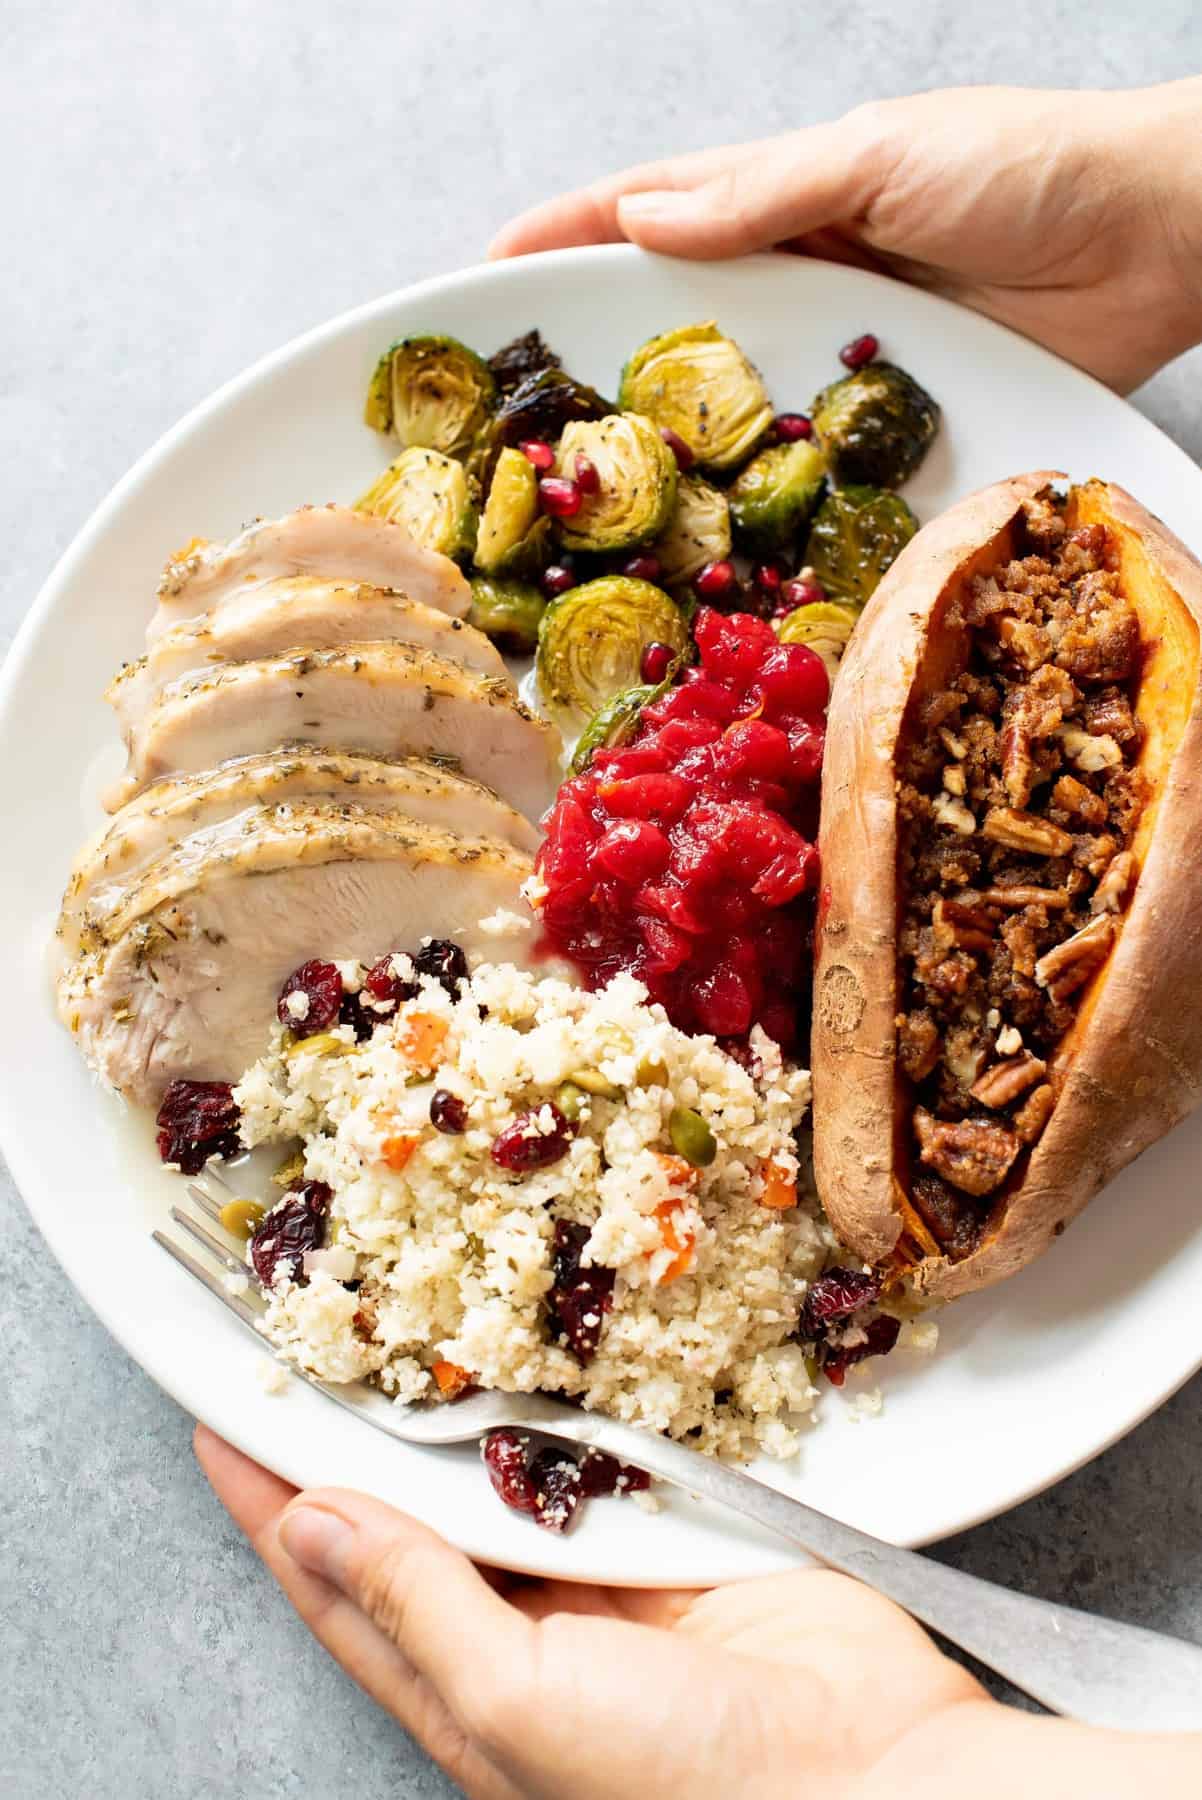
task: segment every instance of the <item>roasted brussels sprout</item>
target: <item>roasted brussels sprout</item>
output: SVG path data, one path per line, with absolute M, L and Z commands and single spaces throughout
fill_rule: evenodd
M 851 486 L 830 494 L 818 509 L 809 536 L 805 559 L 829 595 L 862 604 L 870 597 L 883 575 L 918 529 L 917 519 L 901 496 L 866 486 Z
M 674 430 L 700 465 L 719 471 L 735 467 L 749 456 L 772 423 L 773 411 L 761 378 L 736 344 L 710 322 L 678 329 L 653 338 L 636 351 L 622 372 L 618 404 L 623 408 L 648 416 L 658 427 Z
M 478 576 L 471 579 L 472 602 L 468 621 L 490 637 L 502 650 L 514 655 L 529 655 L 536 649 L 539 626 L 546 604 L 540 591 L 531 584 L 518 580 L 504 580 Z
M 838 485 L 863 484 L 891 488 L 901 485 L 920 465 L 937 431 L 941 410 L 929 394 L 905 371 L 887 362 L 873 362 L 831 384 L 818 394 L 812 408 L 812 422 L 832 477 Z
M 688 474 L 678 477 L 675 506 L 666 526 L 650 548 L 660 565 L 660 579 L 669 589 L 688 584 L 707 563 L 724 561 L 729 557 L 732 543 L 730 509 L 726 495 L 699 476 Z
M 546 563 L 550 545 L 551 522 L 540 514 L 537 471 L 522 452 L 507 447 L 500 452 L 479 524 L 474 559 L 477 568 L 484 574 L 513 575 L 532 579 Z
M 834 681 L 842 655 L 859 616 L 858 606 L 829 601 L 820 601 L 800 606 L 785 616 L 778 627 L 781 642 L 806 644 L 822 658 L 830 680 Z
M 762 449 L 740 473 L 728 493 L 733 528 L 741 547 L 754 555 L 768 555 L 789 545 L 814 512 L 825 486 L 825 464 L 821 453 L 812 442 L 802 439 Z
M 376 430 L 394 435 L 403 446 L 429 448 L 457 458 L 467 455 L 488 422 L 496 399 L 496 385 L 488 365 L 472 350 L 449 336 L 420 336 L 399 340 L 379 359 L 370 384 L 365 409 L 365 421 Z
M 596 422 L 581 421 L 568 425 L 561 436 L 556 463 L 557 475 L 575 480 L 578 457 L 586 458 L 596 472 L 595 491 L 586 491 L 578 512 L 560 521 L 561 540 L 573 550 L 601 552 L 620 550 L 646 541 L 662 529 L 674 508 L 677 489 L 677 463 L 653 422 L 634 413 L 611 414 Z
M 557 440 L 566 426 L 576 420 L 600 419 L 615 409 L 593 389 L 557 368 L 548 367 L 524 378 L 498 408 L 491 432 L 494 447 L 517 444 L 527 439 Z
M 526 377 L 548 368 L 557 369 L 561 368 L 561 359 L 544 343 L 538 330 L 532 329 L 504 346 L 489 358 L 489 366 L 501 394 L 508 397 Z
M 470 555 L 477 539 L 477 516 L 475 485 L 462 464 L 434 450 L 413 446 L 402 453 L 356 503 L 356 510 L 402 523 L 416 541 L 429 549 L 460 560 Z
M 547 607 L 540 624 L 536 667 L 540 691 L 547 708 L 569 724 L 591 717 L 615 695 L 639 685 L 643 652 L 652 643 L 664 643 L 680 655 L 688 644 L 688 629 L 679 608 L 663 590 L 643 580 L 618 575 L 601 577 L 572 589 Z
M 619 747 L 633 736 L 640 715 L 644 707 L 665 692 L 672 682 L 670 677 L 657 685 L 643 684 L 616 694 L 596 712 L 579 737 L 571 761 L 571 771 L 576 774 L 582 772 L 598 749 Z

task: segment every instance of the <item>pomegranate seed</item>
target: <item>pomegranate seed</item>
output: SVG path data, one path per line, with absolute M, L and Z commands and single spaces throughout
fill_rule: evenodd
M 555 458 L 552 446 L 543 440 L 522 440 L 520 447 L 522 453 L 538 470 L 547 471 L 553 467 Z
M 554 517 L 561 518 L 574 516 L 580 509 L 583 499 L 582 491 L 578 482 L 560 477 L 546 476 L 538 483 L 541 503 L 545 511 Z
M 495 1138 L 491 1148 L 492 1160 L 510 1172 L 523 1173 L 549 1166 L 560 1160 L 567 1152 L 572 1133 L 567 1120 L 553 1103 L 545 1102 L 543 1106 L 521 1114 Z M 550 1112 L 550 1129 L 545 1131 L 543 1114 Z
M 566 592 L 577 584 L 575 575 L 572 569 L 563 564 L 552 564 L 544 571 L 541 578 L 541 589 L 547 599 L 553 599 Z
M 679 468 L 683 471 L 690 469 L 695 459 L 692 451 L 680 436 L 669 427 L 662 427 L 659 435 L 672 451 Z
M 827 597 L 826 591 L 818 581 L 811 577 L 801 576 L 791 580 L 783 586 L 781 593 L 781 603 L 774 611 L 774 617 L 783 617 L 802 606 L 825 601 Z
M 876 357 L 880 348 L 878 338 L 869 332 L 856 338 L 842 348 L 839 353 L 840 360 L 849 370 L 856 371 L 862 368 Z
M 630 578 L 642 580 L 652 583 L 658 581 L 661 571 L 661 565 L 658 558 L 650 553 L 634 555 L 622 567 L 621 573 Z
M 277 1003 L 277 1016 L 280 1023 L 290 1028 L 300 1037 L 326 1032 L 337 1022 L 343 994 L 342 980 L 336 965 L 314 958 L 303 964 L 288 977 L 280 991 Z
M 792 442 L 812 437 L 813 433 L 812 423 L 809 417 L 801 413 L 788 412 L 777 414 L 774 421 L 776 437 L 783 442 Z M 875 354 L 876 340 L 872 339 L 874 348 L 872 354 Z
M 437 1089 L 431 1098 L 429 1112 L 430 1120 L 437 1130 L 446 1135 L 460 1135 L 465 1131 L 468 1117 L 468 1108 L 460 1097 L 445 1089 Z
M 231 1085 L 220 1082 L 200 1082 L 177 1078 L 167 1087 L 156 1117 L 158 1150 L 163 1161 L 178 1165 L 183 1174 L 196 1175 L 210 1158 L 218 1155 L 226 1159 L 236 1155 L 241 1148 L 239 1133 L 240 1110 L 233 1099 Z
M 753 573 L 753 580 L 756 586 L 769 595 L 777 594 L 781 589 L 783 582 L 783 573 L 776 565 L 766 563 L 757 566 Z
M 584 453 L 577 453 L 575 460 L 575 477 L 577 486 L 584 495 L 592 495 L 598 492 L 600 485 L 600 476 L 594 463 Z
M 676 654 L 670 645 L 654 641 L 643 650 L 640 665 L 640 677 L 643 682 L 650 685 L 657 685 L 665 680 Z
M 724 559 L 707 563 L 696 576 L 694 586 L 698 595 L 708 601 L 722 598 L 729 594 L 735 583 L 736 573 L 733 564 L 728 560 Z

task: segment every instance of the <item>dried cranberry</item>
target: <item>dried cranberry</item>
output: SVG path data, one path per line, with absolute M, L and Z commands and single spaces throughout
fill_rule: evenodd
M 785 412 L 776 415 L 774 423 L 776 436 L 780 442 L 791 442 L 813 437 L 813 426 L 809 417 L 801 413 Z
M 585 1452 L 580 1465 L 580 1475 L 584 1497 L 590 1498 L 648 1490 L 652 1478 L 642 1469 L 623 1463 L 607 1454 L 591 1448 Z
M 643 682 L 652 685 L 657 685 L 666 679 L 676 654 L 672 647 L 661 642 L 653 642 L 645 647 L 642 654 L 640 666 L 640 675 Z
M 552 1102 L 544 1102 L 541 1106 L 520 1114 L 493 1141 L 491 1155 L 494 1162 L 511 1173 L 524 1173 L 550 1166 L 561 1159 L 567 1152 L 572 1132 L 568 1121 Z
M 614 1270 L 595 1264 L 582 1268 L 581 1258 L 590 1234 L 589 1227 L 571 1221 L 557 1220 L 554 1227 L 553 1284 L 548 1297 L 552 1335 L 565 1337 L 570 1347 L 583 1365 L 591 1360 L 599 1345 L 605 1314 L 611 1309 L 615 1274 Z
M 883 1312 L 865 1324 L 863 1341 L 851 1347 L 827 1347 L 822 1358 L 822 1371 L 833 1385 L 842 1387 L 848 1368 L 871 1356 L 888 1354 L 895 1347 L 900 1331 L 900 1320 Z
M 294 1282 L 302 1279 L 304 1254 L 321 1247 L 324 1239 L 325 1221 L 332 1195 L 330 1188 L 323 1182 L 307 1181 L 289 1192 L 263 1219 L 250 1240 L 251 1261 L 263 1288 L 271 1288 L 281 1272 Z
M 623 564 L 621 572 L 625 577 L 655 583 L 659 580 L 662 570 L 660 560 L 650 552 L 635 554 Z
M 356 1040 L 361 1042 L 370 1037 L 381 1015 L 364 1007 L 361 992 L 344 993 L 339 1010 L 339 1023 L 352 1026 Z
M 542 471 L 550 470 L 554 466 L 555 454 L 551 445 L 541 440 L 523 440 L 518 447 L 533 466 Z
M 672 451 L 680 470 L 686 471 L 691 468 L 695 459 L 692 451 L 680 436 L 671 427 L 661 427 L 660 436 Z
M 554 517 L 561 518 L 571 517 L 580 511 L 583 500 L 583 492 L 578 482 L 560 477 L 546 476 L 538 482 L 540 500 L 543 510 Z
M 546 1529 L 561 1534 L 570 1528 L 583 1497 L 583 1487 L 579 1466 L 569 1450 L 556 1446 L 546 1446 L 537 1452 L 528 1466 L 528 1477 L 535 1490 L 535 1517 L 538 1524 Z
M 851 371 L 857 371 L 872 361 L 877 355 L 880 347 L 878 338 L 870 332 L 857 337 L 843 347 L 839 353 L 840 361 Z
M 880 1277 L 872 1273 L 837 1266 L 816 1278 L 807 1292 L 799 1317 L 798 1335 L 805 1340 L 819 1337 L 832 1322 L 845 1319 L 878 1300 L 881 1289 Z
M 698 595 L 706 601 L 721 600 L 730 594 L 736 584 L 736 574 L 733 563 L 724 559 L 707 563 L 695 577 L 694 588 Z
M 554 564 L 547 567 L 543 572 L 540 583 L 543 594 L 548 600 L 556 598 L 578 584 L 573 569 L 563 564 Z
M 507 1506 L 521 1513 L 534 1514 L 537 1503 L 536 1490 L 528 1472 L 527 1459 L 528 1441 L 510 1428 L 490 1432 L 482 1441 L 481 1452 L 494 1490 Z
M 413 956 L 413 962 L 418 974 L 436 978 L 453 1000 L 458 998 L 461 988 L 469 979 L 469 969 L 466 955 L 460 946 L 450 940 L 430 939 L 422 944 Z
M 581 493 L 587 496 L 598 492 L 600 485 L 600 475 L 593 461 L 581 452 L 576 454 L 574 467 L 575 479 Z
M 446 1089 L 437 1089 L 430 1099 L 429 1113 L 432 1124 L 442 1133 L 448 1135 L 460 1135 L 465 1131 L 468 1118 L 468 1108 L 463 1099 Z
M 167 1086 L 156 1117 L 158 1150 L 163 1162 L 177 1164 L 186 1175 L 197 1175 L 211 1157 L 231 1158 L 241 1149 L 239 1134 L 240 1110 L 234 1100 L 230 1084 L 221 1082 L 202 1082 L 178 1079 Z
M 400 974 L 394 965 L 404 953 L 391 951 L 374 963 L 363 980 L 363 1008 L 367 1015 L 377 1020 L 389 1016 L 400 1003 L 416 996 L 419 990 L 417 979 Z
M 315 959 L 303 964 L 288 977 L 280 991 L 277 1006 L 277 1016 L 280 1022 L 303 1037 L 328 1031 L 338 1020 L 343 991 L 341 975 L 333 963 Z

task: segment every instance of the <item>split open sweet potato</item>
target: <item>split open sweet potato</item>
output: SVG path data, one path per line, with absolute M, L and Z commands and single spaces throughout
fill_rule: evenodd
M 899 557 L 863 615 L 841 669 L 831 704 L 822 806 L 823 885 L 818 920 L 813 1051 L 815 1161 L 819 1191 L 837 1231 L 855 1251 L 931 1297 L 949 1298 L 1000 1279 L 1034 1259 L 1107 1182 L 1202 1099 L 1202 656 L 1202 564 L 1125 490 L 1095 480 L 1058 496 L 1056 474 L 1044 471 L 1002 482 L 969 498 L 923 529 Z

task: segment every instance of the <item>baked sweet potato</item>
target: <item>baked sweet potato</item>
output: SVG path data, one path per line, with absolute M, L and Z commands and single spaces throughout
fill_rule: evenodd
M 1202 1100 L 1202 1008 L 1196 1001 L 1202 958 L 1202 564 L 1123 489 L 1094 480 L 1059 497 L 1046 470 L 1002 482 L 965 500 L 920 531 L 886 575 L 855 632 L 832 696 L 822 800 L 823 881 L 817 931 L 813 1052 L 815 1166 L 819 1191 L 837 1231 L 856 1252 L 925 1295 L 944 1300 L 1004 1278 L 1038 1256 L 1106 1183 Z

